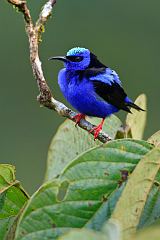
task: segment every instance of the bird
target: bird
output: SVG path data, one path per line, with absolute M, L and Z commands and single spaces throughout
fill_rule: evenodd
M 102 118 L 102 120 L 99 125 L 92 128 L 89 132 L 94 132 L 94 140 L 98 138 L 99 133 L 102 129 L 105 119 L 109 116 L 121 110 L 131 113 L 131 107 L 139 111 L 145 111 L 133 102 L 127 95 L 124 90 L 120 79 L 117 73 L 109 67 L 104 64 L 98 59 L 96 55 L 92 53 L 89 49 L 82 47 L 74 47 L 67 52 L 66 56 L 60 56 L 50 57 L 49 60 L 61 60 L 64 64 L 64 68 L 61 69 L 58 74 L 58 83 L 61 90 L 63 94 L 66 99 L 79 113 L 73 117 L 78 125 L 82 118 L 83 120 L 87 116 Z

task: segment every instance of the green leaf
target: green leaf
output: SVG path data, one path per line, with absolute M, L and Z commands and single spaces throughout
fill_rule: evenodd
M 0 164 L 0 193 L 1 193 L 7 189 L 9 187 L 14 184 L 15 184 L 16 180 L 15 181 L 15 176 L 14 171 L 15 173 L 15 167 L 11 165 L 7 164 Z
M 132 138 L 137 139 L 142 139 L 144 131 L 144 130 L 146 123 L 146 111 L 145 112 L 141 111 L 138 111 L 132 108 L 131 110 L 133 114 L 127 114 L 126 123 L 127 126 L 126 131 L 126 135 L 130 134 L 130 130 L 131 132 L 131 134 Z M 136 104 L 143 109 L 146 110 L 146 96 L 145 94 L 142 94 L 136 99 L 135 104 Z
M 23 191 L 21 187 L 15 179 L 15 170 L 14 166 L 9 165 L 5 164 L 0 164 L 0 239 L 6 239 L 9 232 L 16 217 L 20 210 L 23 206 L 26 201 L 27 201 L 28 197 L 27 197 L 25 192 Z M 12 239 L 12 236 L 10 236 L 10 240 Z
M 84 229 L 76 229 L 72 230 L 58 238 L 58 240 L 82 240 L 80 239 L 87 240 L 119 240 L 121 239 L 120 234 L 120 230 L 119 226 L 116 223 L 112 222 L 107 222 L 103 227 L 102 231 L 100 232 L 96 232 L 92 230 Z
M 159 170 L 160 166 L 160 149 L 154 148 L 154 149 L 144 156 L 138 164 L 128 181 L 126 186 L 120 198 L 112 215 L 112 218 L 118 220 L 122 227 L 122 229 L 125 233 L 125 239 L 129 239 L 132 234 L 134 234 L 139 223 L 142 212 L 146 202 L 148 196 L 155 179 L 156 175 Z
M 98 231 L 101 230 L 101 229 L 105 221 L 110 218 L 111 214 L 113 211 L 119 198 L 120 197 L 125 186 L 125 183 L 122 183 L 122 186 L 121 186 L 112 193 L 109 197 L 107 201 L 104 201 L 100 208 L 95 213 L 93 217 L 89 220 L 85 226 L 87 228 L 94 229 Z
M 75 229 L 77 230 L 72 230 L 69 232 L 58 238 L 58 240 L 83 240 L 81 239 L 86 240 L 111 240 L 108 237 L 101 233 L 92 231 L 93 230 L 83 229 Z
M 62 173 L 59 178 L 45 184 L 31 197 L 19 221 L 16 233 L 16 240 L 41 239 L 47 240 L 50 239 L 56 239 L 71 228 L 79 228 L 86 227 L 96 229 L 100 229 L 104 223 L 110 216 L 123 188 L 128 176 L 133 170 L 141 158 L 152 149 L 152 146 L 148 143 L 144 141 L 125 139 L 113 141 L 99 147 L 96 147 L 80 155 L 67 166 Z
M 8 182 L 13 182 L 15 179 L 15 167 L 11 165 L 7 164 L 0 164 L 0 175 L 3 176 L 4 179 Z
M 151 136 L 147 141 L 152 144 L 156 146 L 156 147 L 160 147 L 160 130 L 158 131 Z
M 46 172 L 45 181 L 51 180 L 52 179 L 57 176 L 66 165 L 80 154 L 93 147 L 101 144 L 98 140 L 94 142 L 93 136 L 85 131 L 81 129 L 77 126 L 77 128 L 75 127 L 75 123 L 71 122 L 70 120 L 66 120 L 59 128 L 56 134 L 53 139 L 49 148 L 47 163 L 47 168 Z M 115 137 L 117 131 L 122 124 L 120 120 L 115 116 L 114 115 L 108 118 L 107 118 L 104 125 L 103 130 L 113 138 Z M 100 121 L 100 119 L 94 118 L 93 119 L 89 119 L 93 124 L 97 125 Z

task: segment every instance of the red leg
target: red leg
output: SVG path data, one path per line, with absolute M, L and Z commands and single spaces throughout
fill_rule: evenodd
M 94 127 L 89 131 L 90 133 L 94 131 L 94 140 L 96 140 L 99 134 L 99 133 L 102 129 L 103 124 L 104 124 L 105 119 L 103 118 L 101 122 L 98 126 Z
M 72 118 L 75 119 L 76 124 L 75 127 L 78 123 L 79 125 L 79 123 L 81 119 L 85 119 L 85 115 L 80 113 L 76 115 Z

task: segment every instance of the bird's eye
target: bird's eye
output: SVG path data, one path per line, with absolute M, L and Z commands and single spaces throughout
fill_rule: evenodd
M 81 56 L 66 56 L 67 59 L 73 62 L 79 62 L 83 60 L 83 57 Z

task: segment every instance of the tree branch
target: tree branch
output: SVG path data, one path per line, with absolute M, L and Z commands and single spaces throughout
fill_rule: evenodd
M 53 97 L 50 89 L 48 86 L 43 73 L 41 62 L 39 56 L 38 47 L 44 27 L 44 26 L 52 12 L 52 10 L 56 2 L 56 0 L 48 0 L 46 4 L 44 5 L 37 21 L 35 25 L 33 25 L 33 24 L 29 9 L 28 9 L 26 1 L 22 0 L 7 0 L 9 3 L 16 7 L 19 11 L 23 13 L 24 18 L 25 22 L 26 32 L 28 36 L 29 42 L 30 55 L 30 59 L 34 76 L 37 82 L 38 87 L 39 91 L 39 95 L 37 99 L 41 105 L 53 110 L 54 110 L 61 116 L 67 117 L 68 118 L 75 122 L 75 120 L 73 117 L 77 114 L 68 108 L 62 103 L 58 101 Z M 85 130 L 89 131 L 95 126 L 83 119 L 82 119 L 79 124 L 80 127 Z M 107 142 L 108 141 L 112 139 L 105 133 L 103 132 L 100 132 L 98 136 L 98 139 L 103 143 Z M 95 133 L 91 132 L 92 136 Z

